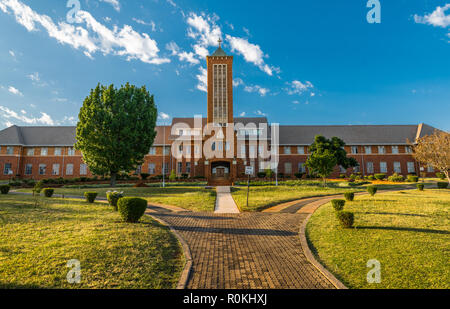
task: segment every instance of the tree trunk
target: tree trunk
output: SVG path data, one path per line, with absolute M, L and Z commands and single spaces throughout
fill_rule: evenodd
M 115 187 L 116 186 L 116 182 L 117 174 L 118 173 L 112 172 L 111 173 L 110 183 L 111 187 Z
M 446 176 L 449 183 L 450 183 L 450 177 L 448 169 L 447 171 L 444 171 L 445 176 Z

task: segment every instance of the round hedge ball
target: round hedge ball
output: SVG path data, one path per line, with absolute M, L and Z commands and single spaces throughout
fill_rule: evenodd
M 122 218 L 125 222 L 134 223 L 138 222 L 140 218 L 144 215 L 145 211 L 146 211 L 148 202 L 146 200 L 139 198 L 124 197 L 124 198 L 119 199 L 118 204 L 118 209 L 120 214 Z

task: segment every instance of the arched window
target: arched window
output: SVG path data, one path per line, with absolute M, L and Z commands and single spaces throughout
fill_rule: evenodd
M 217 143 L 213 142 L 212 145 L 211 149 L 212 147 L 212 151 L 215 151 L 216 149 L 216 144 Z

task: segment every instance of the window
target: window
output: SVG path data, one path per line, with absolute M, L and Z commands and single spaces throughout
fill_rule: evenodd
M 87 175 L 87 165 L 85 164 L 80 164 L 80 175 Z
M 405 148 L 405 152 L 411 154 L 409 153 L 413 153 L 412 148 L 411 146 L 406 146 Z
M 61 156 L 62 152 L 62 149 L 58 147 L 54 149 L 54 155 L 57 156 Z
M 29 148 L 27 151 L 27 155 L 30 156 L 34 156 L 35 150 L 34 148 Z
M 359 153 L 358 148 L 358 146 L 352 146 L 351 149 L 351 153 L 354 154 L 358 154 Z
M 221 151 L 223 151 L 223 142 L 221 141 L 219 141 L 217 145 L 218 146 L 218 150 Z
M 385 154 L 386 153 L 385 146 L 378 146 L 378 153 L 381 154 Z
M 10 163 L 5 163 L 4 168 L 4 175 L 12 175 L 13 171 L 12 173 L 12 164 Z
M 245 158 L 246 156 L 246 147 L 245 145 L 241 145 L 241 158 Z
M 217 143 L 213 142 L 211 148 L 212 151 L 215 151 L 216 149 L 216 144 Z
M 225 142 L 225 149 L 226 151 L 230 151 L 231 150 L 231 146 L 229 142 Z
M 194 147 L 195 155 L 199 155 L 200 153 L 200 147 L 196 145 Z
M 178 162 L 177 167 L 178 167 L 177 170 L 178 174 L 181 174 L 182 172 L 183 165 L 182 162 Z
M 150 163 L 148 166 L 148 172 L 151 176 L 152 175 L 156 174 L 156 167 L 154 163 Z
M 380 173 L 387 173 L 387 163 L 385 162 L 380 162 Z
M 401 173 L 401 163 L 399 162 L 394 162 L 394 173 Z
M 135 173 L 136 175 L 140 175 L 142 171 L 142 166 L 138 166 L 136 169 Z
M 372 154 L 372 147 L 370 146 L 365 146 L 365 153 L 368 154 Z
M 72 147 L 71 146 L 68 150 L 68 156 L 75 156 L 75 149 Z
M 284 170 L 285 174 L 292 174 L 292 163 L 288 162 L 287 161 L 284 165 Z
M 73 164 L 67 164 L 66 169 L 66 175 L 73 175 L 73 166 L 74 168 Z
M 232 87 L 232 85 L 227 85 L 228 80 L 227 77 L 227 64 L 213 64 L 213 85 L 212 89 L 213 95 L 213 121 L 215 124 L 226 125 L 228 122 L 228 86 Z
M 367 162 L 367 173 L 369 174 L 373 174 L 374 172 L 374 166 L 373 162 Z
M 354 167 L 353 168 L 353 172 L 355 173 L 359 173 L 360 171 L 360 166 L 356 166 Z
M 397 146 L 392 146 L 392 154 L 399 154 L 399 147 Z
M 190 162 L 186 162 L 186 174 L 190 174 L 191 172 L 191 163 Z
M 39 175 L 46 175 L 46 165 L 44 164 L 40 164 L 39 167 Z
M 430 173 L 433 173 L 434 171 L 434 170 L 433 166 L 428 165 L 430 166 L 427 167 L 427 171 Z
M 300 146 L 296 148 L 298 149 L 297 150 L 298 154 L 305 154 L 305 147 L 301 146 Z
M 341 174 L 345 174 L 347 171 L 344 167 L 340 166 L 340 172 Z
M 25 175 L 32 175 L 32 164 L 26 164 L 25 169 Z
M 259 145 L 258 148 L 258 152 L 259 156 L 263 156 L 264 154 L 264 147 L 263 145 Z
M 60 164 L 53 164 L 52 169 L 52 175 L 56 176 L 59 175 L 60 169 Z
M 14 148 L 9 146 L 7 148 L 7 154 L 9 155 L 13 155 L 14 153 Z
M 165 147 L 164 150 L 164 155 L 166 156 L 170 155 L 171 147 L 169 146 L 170 147 Z
M 41 156 L 47 156 L 48 154 L 48 148 L 44 147 L 45 148 L 41 148 Z
M 408 173 L 414 173 L 416 172 L 415 167 L 415 163 L 413 162 L 407 162 L 407 165 Z
M 284 149 L 284 154 L 291 154 L 291 147 L 287 146 L 285 146 Z
M 251 145 L 250 147 L 249 145 L 249 157 L 252 158 L 256 158 L 255 146 Z
M 151 147 L 149 151 L 149 155 L 156 155 L 156 147 Z
M 305 163 L 299 163 L 298 166 L 298 172 L 301 173 L 306 173 Z
M 162 166 L 162 171 L 164 175 L 168 174 L 169 172 L 169 163 L 164 163 Z

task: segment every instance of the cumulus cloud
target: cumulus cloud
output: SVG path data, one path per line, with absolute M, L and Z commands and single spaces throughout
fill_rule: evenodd
M 170 51 L 172 56 L 178 56 L 179 60 L 182 61 L 186 61 L 192 64 L 199 64 L 200 62 L 196 57 L 195 59 L 195 54 L 192 52 L 187 53 L 189 52 L 182 51 L 176 43 L 172 41 L 171 43 L 166 44 L 166 49 Z
M 120 4 L 118 0 L 99 0 L 102 2 L 110 4 L 117 12 L 120 12 Z
M 240 78 L 235 78 L 233 81 L 233 86 L 236 87 L 241 86 L 239 85 L 244 85 L 244 81 Z
M 450 26 L 450 14 L 446 16 L 445 12 L 450 9 L 450 4 L 446 4 L 446 5 L 442 7 L 438 6 L 433 12 L 429 14 L 424 16 L 414 15 L 414 19 L 416 23 L 419 23 L 432 25 L 438 27 L 442 27 L 444 28 Z
M 109 54 L 126 57 L 128 61 L 136 59 L 148 64 L 161 64 L 171 62 L 166 58 L 162 58 L 158 57 L 159 49 L 156 41 L 150 38 L 148 34 L 136 32 L 131 26 L 125 25 L 121 28 L 114 26 L 113 30 L 100 23 L 88 12 L 80 10 L 77 15 L 80 23 L 75 25 L 62 22 L 54 23 L 52 19 L 48 16 L 39 14 L 18 0 L 0 0 L 0 10 L 6 13 L 14 15 L 18 23 L 22 25 L 29 31 L 36 31 L 42 28 L 46 30 L 49 36 L 55 39 L 60 43 L 69 45 L 76 49 L 82 50 L 85 55 L 91 58 L 94 53 L 99 52 L 105 55 Z
M 267 115 L 268 114 L 261 112 L 263 111 L 257 110 L 255 113 L 256 115 L 266 117 Z
M 200 74 L 196 75 L 197 81 L 198 79 L 197 89 L 204 92 L 207 92 L 207 71 L 205 68 L 201 67 L 198 69 L 200 70 Z
M 38 117 L 34 118 L 26 116 L 22 110 L 22 115 L 21 115 L 14 111 L 6 107 L 2 106 L 0 106 L 0 116 L 1 116 L 9 121 L 12 120 L 16 120 L 22 122 L 26 124 L 34 124 L 51 125 L 55 125 L 55 122 L 47 113 L 41 112 L 41 117 Z
M 135 18 L 131 18 L 134 19 L 132 20 L 139 24 L 147 26 L 150 26 L 153 32 L 157 31 L 156 30 L 156 25 L 154 21 L 146 22 L 140 19 Z
M 250 93 L 255 92 L 259 93 L 260 96 L 266 96 L 266 95 L 270 90 L 266 88 L 264 88 L 258 85 L 254 85 L 256 86 L 245 86 L 244 91 L 248 92 Z
M 38 82 L 36 81 L 40 81 L 40 77 L 38 72 L 34 72 L 36 73 L 33 73 L 26 76 L 33 81 Z
M 289 95 L 293 95 L 297 94 L 300 95 L 307 91 L 308 91 L 314 88 L 313 84 L 309 81 L 307 81 L 304 83 L 300 82 L 302 81 L 295 80 L 290 83 L 286 83 L 290 86 L 286 90 Z
M 160 112 L 158 118 L 158 119 L 162 120 L 166 120 L 170 119 L 170 115 L 167 114 L 163 112 Z
M 211 46 L 218 46 L 218 42 L 222 37 L 222 32 L 220 27 L 216 23 L 218 17 L 214 15 L 215 16 L 205 15 L 206 14 L 198 15 L 191 12 L 188 17 L 186 21 L 189 26 L 188 31 L 188 36 L 193 39 L 197 42 L 194 46 L 195 51 L 200 57 L 204 57 L 209 54 L 207 48 Z
M 8 89 L 9 92 L 15 95 L 23 96 L 23 94 L 16 88 L 12 86 L 9 86 Z

